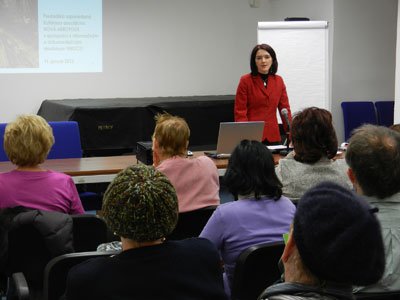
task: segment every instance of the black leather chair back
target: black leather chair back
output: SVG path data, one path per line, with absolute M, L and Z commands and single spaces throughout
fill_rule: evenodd
M 216 206 L 212 206 L 204 208 L 188 212 L 180 213 L 177 225 L 172 233 L 168 237 L 169 240 L 179 240 L 194 237 L 198 237 L 201 232 L 209 219 L 216 208 Z
M 284 241 L 277 242 L 265 243 L 252 246 L 242 252 L 236 263 L 232 286 L 232 300 L 256 300 L 263 290 L 275 282 L 280 279 L 281 274 L 277 264 L 282 255 L 284 247 Z
M 95 215 L 86 214 L 84 215 L 72 215 L 73 225 L 73 234 L 74 246 L 75 252 L 96 251 L 99 244 L 103 243 L 108 242 L 108 228 L 104 220 L 100 218 Z

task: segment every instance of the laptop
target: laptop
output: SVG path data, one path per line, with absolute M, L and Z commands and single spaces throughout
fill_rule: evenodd
M 208 156 L 212 158 L 229 158 L 231 153 L 234 149 L 241 141 L 245 139 L 250 140 L 262 141 L 263 132 L 264 126 L 264 121 L 253 121 L 249 122 L 221 122 L 220 124 L 216 151 L 205 151 L 204 153 Z

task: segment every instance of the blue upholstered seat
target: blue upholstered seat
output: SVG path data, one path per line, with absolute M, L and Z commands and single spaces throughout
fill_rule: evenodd
M 342 102 L 341 105 L 343 113 L 344 125 L 345 137 L 346 142 L 350 137 L 352 130 L 366 123 L 371 124 L 377 124 L 377 119 L 373 101 L 361 101 L 359 102 Z
M 384 126 L 388 127 L 394 124 L 394 101 L 376 101 L 375 104 L 377 114 L 377 118 L 378 124 Z

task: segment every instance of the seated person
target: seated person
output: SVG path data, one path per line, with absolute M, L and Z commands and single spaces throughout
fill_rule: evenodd
M 17 167 L 14 170 L 0 174 L 0 208 L 20 206 L 39 210 L 54 211 L 70 214 L 78 214 L 85 213 L 75 185 L 71 177 L 65 174 L 49 170 L 44 169 L 39 165 L 44 162 L 54 142 L 52 130 L 48 124 L 42 117 L 35 115 L 21 115 L 13 122 L 9 123 L 6 127 L 4 135 L 4 149 L 9 159 Z
M 394 124 L 390 126 L 389 127 L 389 128 L 395 131 L 400 133 L 400 124 Z
M 225 183 L 230 192 L 238 197 L 239 201 L 222 204 L 215 211 L 199 236 L 208 239 L 214 243 L 218 249 L 225 266 L 224 282 L 226 291 L 229 296 L 237 258 L 244 250 L 253 245 L 268 242 L 281 241 L 283 234 L 288 232 L 295 212 L 295 205 L 287 198 L 282 196 L 282 185 L 275 174 L 273 157 L 270 151 L 262 143 L 255 141 L 243 140 L 232 152 L 224 178 Z
M 216 248 L 206 239 L 194 238 L 177 241 L 166 241 L 165 237 L 174 230 L 178 217 L 178 205 L 175 191 L 167 177 L 153 167 L 142 165 L 135 165 L 127 168 L 119 173 L 106 190 L 103 203 L 103 216 L 110 229 L 120 236 L 122 243 L 122 252 L 115 256 L 90 260 L 76 266 L 70 270 L 67 281 L 66 299 L 138 299 L 225 299 L 220 261 Z
M 276 172 L 283 185 L 283 194 L 295 202 L 310 188 L 316 184 L 323 181 L 329 180 L 350 188 L 352 186 L 350 181 L 347 176 L 347 167 L 344 159 L 333 160 L 337 154 L 338 143 L 335 131 L 332 122 L 332 116 L 330 112 L 324 109 L 314 107 L 310 107 L 296 114 L 293 120 L 291 128 L 291 135 L 294 151 L 290 153 L 284 158 L 280 160 L 276 168 Z
M 290 234 L 281 259 L 284 266 L 284 282 L 270 286 L 262 293 L 259 299 L 275 300 L 280 299 L 344 299 L 353 300 L 352 285 L 367 285 L 378 281 L 382 276 L 385 265 L 384 247 L 379 222 L 375 214 L 376 209 L 371 208 L 364 199 L 349 190 L 335 183 L 329 182 L 322 182 L 305 193 L 299 202 Z
M 380 281 L 372 285 L 363 287 L 356 287 L 355 291 L 365 293 L 399 292 L 400 288 L 400 177 L 400 135 L 397 131 L 381 126 L 376 126 L 368 124 L 359 127 L 352 132 L 346 154 L 346 161 L 349 167 L 348 172 L 349 177 L 353 184 L 355 191 L 366 199 L 370 205 L 379 208 L 377 217 L 381 224 L 381 228 L 384 239 L 386 259 L 387 264 L 385 269 L 385 273 Z
M 156 168 L 168 177 L 175 189 L 178 197 L 179 209 L 180 213 L 194 210 L 210 206 L 215 206 L 220 204 L 219 191 L 219 180 L 218 171 L 213 161 L 209 158 L 205 156 L 187 158 L 187 154 L 190 132 L 188 125 L 184 119 L 179 117 L 166 114 L 156 115 L 156 125 L 153 137 L 153 163 Z

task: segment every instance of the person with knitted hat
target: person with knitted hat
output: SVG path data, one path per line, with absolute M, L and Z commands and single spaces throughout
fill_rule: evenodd
M 223 288 L 222 273 L 218 252 L 210 241 L 200 238 L 195 238 L 177 241 L 166 241 L 165 237 L 175 228 L 178 218 L 178 205 L 176 193 L 174 188 L 166 176 L 152 167 L 143 165 L 135 165 L 127 168 L 119 173 L 106 190 L 103 201 L 103 216 L 110 229 L 121 238 L 122 252 L 112 257 L 89 260 L 71 269 L 67 279 L 66 299 L 179 299 L 227 299 Z
M 375 214 L 377 209 L 372 207 L 362 198 L 346 188 L 333 182 L 323 182 L 310 189 L 304 194 L 299 202 L 295 215 L 293 225 L 281 259 L 284 266 L 284 282 L 270 286 L 258 298 L 263 300 L 318 299 L 354 299 L 352 292 L 352 285 L 368 285 L 376 282 L 382 277 L 385 266 L 384 247 L 381 232 L 380 224 Z

